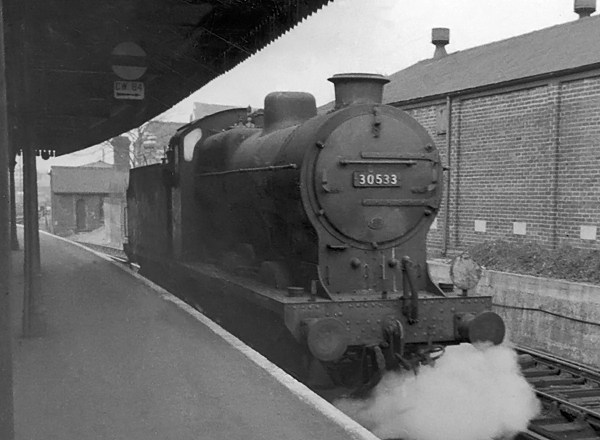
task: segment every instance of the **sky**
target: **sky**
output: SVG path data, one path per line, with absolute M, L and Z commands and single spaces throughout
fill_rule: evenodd
M 264 96 L 273 91 L 300 91 L 313 93 L 319 106 L 333 100 L 333 85 L 326 79 L 337 73 L 362 72 L 390 75 L 419 61 L 433 56 L 434 47 L 431 43 L 431 28 L 446 27 L 450 29 L 450 44 L 445 47 L 449 54 L 458 51 L 523 34 L 577 19 L 573 11 L 574 0 L 335 0 L 240 65 L 214 80 L 182 102 L 164 116 L 169 120 L 187 122 L 194 102 L 263 108 Z M 38 167 L 45 169 L 52 165 L 79 165 L 103 159 L 102 149 L 92 147 L 73 154 L 38 162 Z M 111 155 L 105 151 L 104 160 L 111 161 Z

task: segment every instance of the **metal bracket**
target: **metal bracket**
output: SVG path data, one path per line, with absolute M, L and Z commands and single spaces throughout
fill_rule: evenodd
M 419 303 L 418 292 L 416 289 L 416 285 L 413 270 L 413 263 L 409 256 L 404 256 L 402 259 L 403 283 L 404 296 L 403 297 L 404 305 L 403 309 L 409 323 L 411 325 L 418 323 L 419 319 Z

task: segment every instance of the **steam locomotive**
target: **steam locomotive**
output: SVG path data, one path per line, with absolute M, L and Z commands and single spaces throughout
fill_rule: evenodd
M 127 253 L 151 279 L 175 288 L 183 282 L 201 308 L 222 317 L 229 311 L 233 325 L 248 322 L 243 333 L 266 327 L 259 339 L 285 334 L 264 344 L 279 353 L 293 345 L 295 374 L 309 383 L 317 366 L 333 383 L 352 387 L 371 381 L 388 368 L 413 369 L 443 353 L 443 346 L 463 341 L 500 343 L 504 336 L 504 323 L 491 309 L 491 297 L 446 294 L 431 280 L 426 263 L 426 235 L 439 209 L 443 190 L 443 169 L 438 150 L 424 128 L 405 112 L 381 103 L 386 77 L 373 74 L 338 74 L 328 79 L 335 85 L 335 108 L 318 115 L 314 97 L 306 92 L 274 92 L 265 97 L 263 114 L 252 114 L 246 109 L 233 109 L 213 114 L 182 127 L 171 139 L 165 163 L 131 170 L 127 199 L 128 236 Z

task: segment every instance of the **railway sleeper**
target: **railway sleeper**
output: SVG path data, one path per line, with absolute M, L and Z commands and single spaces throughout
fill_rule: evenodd
M 582 421 L 578 420 L 574 422 L 570 422 L 561 417 L 555 417 L 547 419 L 536 419 L 531 422 L 529 429 L 534 432 L 552 440 L 580 440 L 589 439 L 598 440 L 598 435 L 590 425 Z
M 558 389 L 554 390 L 555 393 L 563 395 L 568 398 L 579 399 L 586 398 L 592 400 L 600 398 L 600 388 L 596 387 L 585 387 L 587 388 L 570 389 L 572 388 Z
M 586 412 L 586 408 L 576 409 L 568 405 L 560 403 L 556 401 L 546 401 L 544 404 L 544 412 L 540 417 L 531 421 L 529 429 L 549 439 L 576 440 L 591 439 L 600 440 L 600 431 L 599 420 L 592 415 Z
M 521 372 L 525 378 L 545 377 L 546 376 L 559 375 L 561 372 L 559 368 L 553 367 L 541 369 L 527 369 Z
M 588 404 L 593 405 L 597 402 L 600 402 L 600 394 L 592 392 L 589 388 L 579 389 L 575 387 L 565 387 L 563 388 L 554 388 L 551 390 L 552 394 L 565 400 L 568 400 L 574 403 L 580 402 Z
M 578 397 L 566 396 L 570 402 L 571 402 L 578 405 L 584 405 L 587 407 L 594 408 L 598 408 L 600 405 L 600 397 L 597 396 L 593 397 Z
M 545 377 L 537 378 L 533 380 L 528 380 L 533 386 L 537 388 L 541 388 L 554 387 L 562 385 L 582 385 L 586 383 L 586 379 L 579 377 L 569 377 L 559 376 L 557 377 L 551 377 L 547 378 Z

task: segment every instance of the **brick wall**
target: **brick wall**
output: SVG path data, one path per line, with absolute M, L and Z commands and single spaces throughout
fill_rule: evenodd
M 111 196 L 104 199 L 104 225 L 106 229 L 106 236 L 108 239 L 110 245 L 118 248 L 122 248 L 123 242 L 123 238 L 126 232 L 124 226 L 124 215 L 126 200 L 122 194 L 112 194 Z
M 436 146 L 440 153 L 442 164 L 447 165 L 447 161 L 446 154 L 447 150 L 446 145 L 446 136 L 436 134 L 437 115 L 442 107 L 446 107 L 443 105 L 436 105 L 407 111 L 407 113 L 417 120 L 420 124 L 424 126 L 432 137 Z M 429 254 L 439 254 L 443 246 L 444 222 L 445 217 L 444 198 L 442 198 L 441 206 L 435 221 L 428 235 L 428 247 Z M 446 173 L 444 173 L 444 188 L 447 188 L 447 184 Z
M 558 239 L 561 244 L 569 244 L 578 247 L 599 249 L 600 245 L 599 240 L 581 239 L 582 226 L 588 230 L 600 227 L 600 78 L 588 79 L 563 83 L 560 98 L 560 117 L 559 132 L 561 144 L 559 165 L 560 183 L 558 190 Z
M 557 82 L 521 90 L 452 100 L 451 158 L 447 157 L 446 134 L 438 135 L 440 109 L 444 104 L 434 104 L 407 111 L 429 131 L 445 163 L 450 165 L 450 196 L 448 249 L 450 253 L 460 251 L 482 241 L 501 238 L 511 240 L 533 239 L 549 247 L 567 244 L 578 247 L 600 249 L 600 241 L 595 237 L 596 227 L 600 226 L 600 79 L 587 79 L 567 82 Z M 437 228 L 430 231 L 428 239 L 429 253 L 438 254 L 443 247 L 445 213 L 443 203 L 437 219 Z
M 103 199 L 108 195 L 86 194 L 52 194 L 52 229 L 54 234 L 63 236 L 82 231 L 78 229 L 76 211 L 77 201 L 82 199 L 85 206 L 85 231 L 94 230 L 104 225 L 103 210 Z

